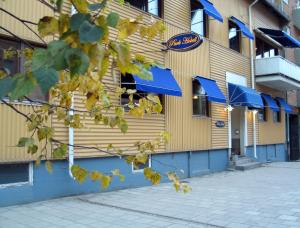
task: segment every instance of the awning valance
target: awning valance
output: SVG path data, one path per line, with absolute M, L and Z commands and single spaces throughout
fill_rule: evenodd
M 222 103 L 226 104 L 226 99 L 224 95 L 218 86 L 215 80 L 213 80 L 198 76 L 197 76 L 193 78 L 197 80 L 198 80 L 201 85 L 203 88 L 206 94 L 208 101 Z
M 292 112 L 292 107 L 291 109 L 290 105 L 287 104 L 286 101 L 282 98 L 277 97 L 276 99 L 280 104 L 281 107 L 285 112 L 290 113 Z
M 276 102 L 270 95 L 266 94 L 264 94 L 262 93 L 261 95 L 264 100 L 266 105 L 264 106 L 267 107 L 268 107 L 275 112 L 279 112 L 280 110 L 280 109 Z
M 223 19 L 221 15 L 210 1 L 206 0 L 198 0 L 201 4 L 203 7 L 205 13 L 210 16 L 221 22 L 223 22 Z
M 239 27 L 241 32 L 247 37 L 252 40 L 254 40 L 254 36 L 247 26 L 241 21 L 236 18 L 232 16 L 230 17 L 231 21 L 232 21 Z
M 279 30 L 269 29 L 263 28 L 259 28 L 259 31 L 263 32 L 263 33 L 271 38 L 280 44 L 284 47 L 289 48 L 300 48 L 300 42 L 291 36 L 286 33 L 286 32 Z
M 229 99 L 230 105 L 235 106 L 246 106 L 252 108 L 256 108 L 260 109 L 264 107 L 262 99 L 260 95 L 256 90 L 246 87 L 239 85 L 228 83 L 228 87 Z
M 170 69 L 163 69 L 155 66 L 150 69 L 151 72 L 153 77 L 153 80 L 148 80 L 142 79 L 135 75 L 133 75 L 136 85 L 136 89 L 142 91 L 152 93 L 169 95 L 176 96 L 182 96 L 182 92 Z

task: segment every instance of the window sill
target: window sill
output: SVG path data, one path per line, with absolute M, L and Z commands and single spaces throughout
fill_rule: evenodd
M 14 183 L 4 184 L 0 184 L 0 189 L 10 188 L 15 187 L 30 186 L 34 185 L 32 184 L 34 183 L 30 183 L 29 181 L 27 182 L 22 182 Z
M 192 115 L 192 118 L 201 119 L 211 119 L 211 117 L 210 116 L 198 115 Z

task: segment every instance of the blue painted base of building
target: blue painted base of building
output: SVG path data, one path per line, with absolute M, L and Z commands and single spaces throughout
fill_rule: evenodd
M 287 151 L 285 147 L 285 144 L 274 144 L 270 145 L 258 145 L 257 148 L 257 158 L 256 160 L 263 163 L 270 162 L 288 161 L 288 156 Z M 254 156 L 253 147 L 248 147 L 246 152 L 246 156 L 249 157 L 254 158 Z
M 67 196 L 99 192 L 101 191 L 99 183 L 88 180 L 81 185 L 70 178 L 68 170 L 68 161 L 53 161 L 53 173 L 51 174 L 46 171 L 43 163 L 38 167 L 33 167 L 33 185 L 27 184 L 19 186 L 15 186 L 0 188 L 0 206 L 6 206 L 32 202 Z M 228 165 L 228 152 L 226 148 L 223 150 L 203 151 L 193 152 L 169 153 L 152 155 L 152 168 L 157 171 L 163 173 L 170 171 L 174 171 L 182 178 L 198 176 L 210 173 L 224 171 Z M 114 178 L 110 186 L 106 191 L 110 191 L 151 185 L 144 177 L 143 173 L 133 173 L 131 165 L 126 164 L 124 161 L 116 157 L 110 157 L 108 158 L 101 158 L 79 159 L 75 160 L 75 163 L 89 170 L 96 170 L 107 173 L 115 169 L 119 169 L 121 173 L 125 175 L 125 181 L 121 182 L 118 178 Z M 162 182 L 169 181 L 164 176 Z

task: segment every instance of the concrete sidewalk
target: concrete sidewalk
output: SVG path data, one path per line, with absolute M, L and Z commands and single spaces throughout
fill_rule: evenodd
M 244 172 L 224 172 L 188 180 L 193 189 L 191 193 L 186 194 L 176 193 L 171 184 L 162 184 L 156 187 L 149 187 L 65 198 L 24 205 L 0 208 L 0 227 L 70 227 L 74 228 L 79 227 L 138 227 L 167 227 L 171 228 L 180 227 L 228 227 L 233 228 L 242 227 L 300 227 L 300 162 L 293 163 L 273 163 L 257 169 Z

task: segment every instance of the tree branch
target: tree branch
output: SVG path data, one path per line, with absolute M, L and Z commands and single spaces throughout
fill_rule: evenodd
M 39 2 L 43 4 L 48 7 L 55 12 L 57 12 L 57 8 L 53 6 L 49 3 L 44 0 L 36 0 Z
M 7 14 L 19 21 L 28 29 L 33 33 L 46 45 L 47 45 L 47 44 L 38 33 L 37 33 L 31 28 L 26 24 L 28 23 L 33 25 L 37 25 L 37 23 L 36 23 L 22 19 L 8 11 L 2 8 L 0 8 L 0 11 L 2 11 Z

